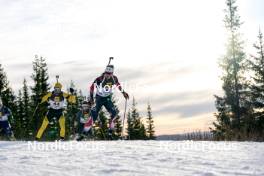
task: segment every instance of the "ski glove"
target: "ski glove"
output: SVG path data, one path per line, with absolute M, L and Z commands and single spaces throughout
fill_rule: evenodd
M 129 97 L 128 92 L 127 94 L 124 90 L 124 92 L 122 92 L 125 99 L 129 99 Z

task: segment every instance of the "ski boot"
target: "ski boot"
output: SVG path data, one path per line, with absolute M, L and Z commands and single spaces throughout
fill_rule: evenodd
M 81 141 L 86 137 L 82 134 L 78 136 L 76 140 L 77 141 Z

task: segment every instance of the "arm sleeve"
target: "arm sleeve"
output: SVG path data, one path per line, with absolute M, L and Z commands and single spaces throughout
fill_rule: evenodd
M 97 78 L 96 78 L 90 87 L 90 98 L 93 100 L 94 91 L 95 87 L 95 85 L 99 85 L 100 83 L 100 77 L 99 77 Z
M 118 89 L 122 92 L 124 91 L 117 77 L 115 75 L 114 77 L 115 85 L 116 85 Z
M 75 104 L 76 102 L 76 97 L 77 96 L 66 93 L 63 93 L 63 97 L 66 98 L 69 103 Z
M 94 82 L 90 87 L 90 98 L 93 99 L 94 91 Z
M 41 104 L 48 101 L 48 100 L 52 94 L 50 91 L 49 93 L 45 95 L 42 99 L 41 103 L 39 104 Z

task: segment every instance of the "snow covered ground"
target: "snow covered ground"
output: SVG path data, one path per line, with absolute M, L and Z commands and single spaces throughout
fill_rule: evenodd
M 204 175 L 208 176 L 219 175 L 264 175 L 264 143 L 244 142 L 206 142 L 178 141 L 95 141 L 77 142 L 73 141 L 65 142 L 39 142 L 35 143 L 21 142 L 8 142 L 2 141 L 0 144 L 0 176 L 19 176 L 24 175 L 29 176 L 48 175 L 73 176 L 108 175 L 176 175 Z

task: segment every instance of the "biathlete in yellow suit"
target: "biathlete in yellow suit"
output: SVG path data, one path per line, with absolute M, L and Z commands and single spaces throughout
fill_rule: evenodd
M 71 94 L 65 93 L 60 89 L 62 89 L 62 85 L 58 82 L 57 82 L 54 87 L 54 91 L 50 92 L 42 98 L 42 100 L 40 104 L 44 103 L 48 103 L 49 104 L 48 109 L 48 111 L 39 130 L 38 131 L 36 138 L 38 140 L 41 138 L 48 125 L 52 118 L 54 118 L 54 117 L 58 119 L 60 128 L 60 139 L 63 140 L 64 140 L 65 136 L 65 117 L 63 112 L 66 106 L 66 100 L 69 103 L 75 104 L 76 102 L 76 96 L 73 95 L 74 91 L 71 87 L 70 90 Z

